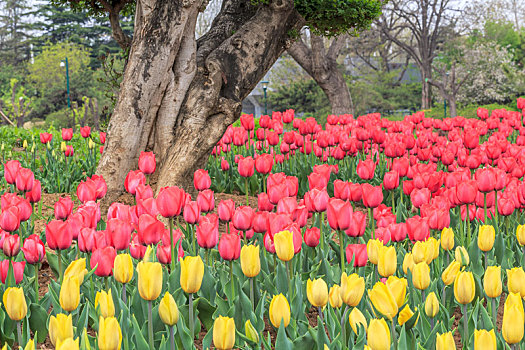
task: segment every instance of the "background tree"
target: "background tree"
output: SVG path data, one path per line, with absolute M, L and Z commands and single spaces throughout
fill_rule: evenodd
M 144 0 L 136 2 L 133 40 L 124 37 L 118 20 L 120 12 L 128 6 L 133 6 L 131 1 L 65 1 L 58 1 L 78 7 L 88 6 L 93 13 L 108 12 L 115 39 L 124 47 L 131 41 L 128 59 L 117 104 L 109 124 L 107 142 L 97 170 L 107 181 L 110 201 L 122 191 L 124 179 L 128 171 L 135 167 L 140 151 L 152 148 L 159 160 L 157 188 L 178 183 L 190 191 L 192 175 L 195 169 L 203 166 L 213 148 L 228 126 L 240 117 L 241 103 L 278 58 L 290 45 L 303 25 L 309 25 L 317 33 L 341 33 L 351 28 L 362 31 L 380 13 L 380 0 L 299 0 L 294 3 L 290 0 L 275 0 L 254 3 L 247 0 L 225 0 L 207 33 L 197 40 L 194 35 L 198 13 L 204 10 L 206 4 L 199 0 L 182 2 L 153 0 Z
M 31 27 L 28 16 L 30 8 L 27 0 L 3 0 L 0 4 L 0 61 L 4 64 L 10 64 L 15 65 L 25 60 L 30 54 L 30 48 L 28 38 Z

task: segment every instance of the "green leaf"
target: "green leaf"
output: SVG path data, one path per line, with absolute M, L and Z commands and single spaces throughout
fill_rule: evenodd
M 291 350 L 293 349 L 293 345 L 292 343 L 287 337 L 284 325 L 281 322 L 281 324 L 278 331 L 275 346 L 275 348 L 281 350 Z
M 132 319 L 132 321 L 134 332 L 133 332 L 135 340 L 135 344 L 137 349 L 148 349 L 149 345 L 145 338 L 137 321 L 137 320 L 133 314 Z
M 30 313 L 29 324 L 31 329 L 34 333 L 38 332 L 38 336 L 37 340 L 39 343 L 44 342 L 47 336 L 48 332 L 47 328 L 48 314 L 46 310 L 40 305 L 33 302 L 30 306 L 31 315 Z

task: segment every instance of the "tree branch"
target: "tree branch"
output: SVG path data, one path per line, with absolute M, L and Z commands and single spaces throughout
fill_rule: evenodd
M 308 74 L 313 75 L 313 69 L 311 57 L 312 53 L 310 49 L 306 45 L 300 36 L 294 43 L 287 51 L 293 58 Z
M 336 60 L 341 50 L 345 45 L 348 37 L 346 34 L 343 34 L 334 39 L 331 44 L 329 48 L 327 53 L 327 57 L 330 59 Z

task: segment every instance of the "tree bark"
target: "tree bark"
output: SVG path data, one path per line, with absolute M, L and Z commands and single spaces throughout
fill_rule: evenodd
M 204 0 L 187 0 L 180 2 L 157 0 L 137 0 L 134 34 L 117 104 L 109 124 L 107 142 L 96 172 L 105 177 L 108 187 L 108 202 L 115 200 L 122 191 L 125 177 L 130 170 L 137 168 L 137 160 L 141 152 L 147 149 L 155 151 L 157 156 L 157 191 L 164 186 L 179 185 L 188 191 L 192 190 L 193 171 L 204 166 L 212 149 L 220 139 L 227 127 L 240 117 L 242 100 L 248 95 L 281 54 L 292 42 L 289 34 L 301 27 L 304 19 L 295 11 L 292 0 L 272 0 L 266 5 L 253 6 L 248 0 L 225 0 L 219 14 L 215 19 L 209 32 L 196 41 L 194 36 L 197 14 Z
M 353 103 L 350 92 L 343 75 L 337 65 L 337 58 L 346 40 L 346 36 L 343 35 L 333 40 L 328 50 L 325 49 L 323 38 L 315 35 L 311 34 L 310 39 L 311 48 L 307 46 L 300 37 L 287 51 L 294 59 L 316 82 L 326 95 L 330 102 L 332 114 L 339 115 L 347 113 L 354 114 Z

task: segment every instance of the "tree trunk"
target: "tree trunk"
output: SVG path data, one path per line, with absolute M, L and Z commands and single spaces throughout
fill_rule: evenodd
M 433 108 L 432 107 L 431 86 L 429 82 L 431 78 L 431 68 L 429 69 L 422 68 L 421 70 L 422 76 L 422 101 L 421 108 L 424 110 Z
M 456 100 L 454 96 L 450 96 L 450 97 L 448 100 L 449 107 L 450 111 L 450 117 L 456 117 L 457 115 L 457 107 Z
M 331 109 L 332 114 L 336 115 L 349 114 L 354 114 L 353 102 L 351 96 L 349 89 L 343 76 L 341 72 L 337 68 L 330 77 L 327 82 L 322 82 L 315 80 L 322 89 L 330 101 Z
M 155 151 L 157 158 L 157 191 L 163 186 L 178 185 L 190 191 L 192 187 L 193 171 L 204 166 L 212 149 L 220 139 L 227 127 L 240 117 L 242 100 L 248 95 L 281 54 L 292 43 L 289 35 L 301 27 L 303 20 L 295 10 L 291 0 L 272 0 L 266 5 L 254 6 L 243 0 L 225 0 L 208 33 L 196 41 L 194 36 L 197 14 L 204 0 L 188 0 L 180 2 L 159 0 L 137 0 L 134 34 L 117 104 L 108 126 L 108 135 L 106 145 L 96 172 L 104 177 L 108 186 L 107 201 L 112 202 L 123 190 L 124 179 L 129 171 L 137 168 L 137 161 L 141 152 L 147 149 Z

